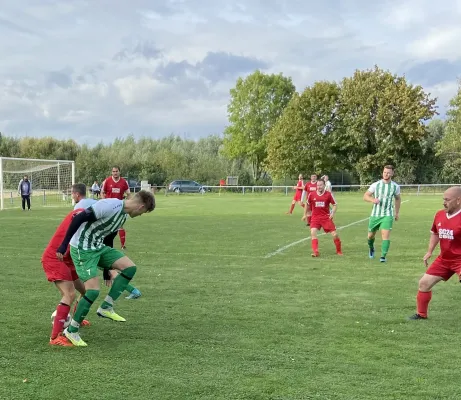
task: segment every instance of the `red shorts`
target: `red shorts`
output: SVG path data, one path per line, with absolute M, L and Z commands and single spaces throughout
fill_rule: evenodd
M 319 230 L 323 228 L 324 232 L 328 233 L 336 230 L 336 227 L 333 221 L 329 218 L 320 219 L 316 219 L 312 218 L 310 222 L 310 229 L 314 228 Z
M 75 267 L 70 256 L 65 257 L 63 262 L 59 261 L 56 257 L 44 256 L 41 261 L 44 271 L 49 282 L 62 281 L 74 281 L 78 279 L 78 276 L 76 272 Z
M 293 198 L 294 201 L 301 201 L 302 197 L 302 190 L 296 190 L 295 194 Z
M 458 261 L 456 262 L 443 261 L 439 255 L 429 267 L 426 272 L 426 274 L 442 277 L 446 282 L 454 274 L 460 275 L 461 271 L 461 262 Z

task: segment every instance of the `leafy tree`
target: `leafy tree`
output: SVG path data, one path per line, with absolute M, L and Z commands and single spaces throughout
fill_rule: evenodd
M 273 74 L 269 75 L 257 71 L 245 78 L 238 78 L 235 88 L 230 90 L 231 100 L 228 106 L 228 117 L 230 125 L 224 131 L 224 152 L 230 159 L 243 158 L 251 162 L 254 179 L 258 179 L 261 175 L 262 170 L 261 166 L 266 158 L 266 136 L 283 112 L 295 91 L 291 78 L 285 77 L 281 74 L 277 75 Z
M 372 70 L 356 71 L 352 77 L 342 79 L 339 113 L 344 129 L 340 135 L 336 135 L 332 147 L 335 152 L 342 155 L 343 159 L 348 166 L 355 169 L 362 183 L 367 183 L 375 179 L 379 175 L 383 165 L 387 163 L 394 163 L 398 168 L 398 179 L 403 183 L 412 183 L 416 178 L 417 163 L 422 155 L 421 141 L 428 135 L 424 123 L 436 114 L 435 107 L 436 100 L 424 92 L 422 87 L 409 84 L 404 77 L 399 77 L 376 67 Z
M 457 94 L 451 99 L 449 108 L 447 112 L 447 119 L 445 129 L 445 134 L 442 139 L 438 144 L 437 149 L 437 155 L 441 157 L 443 161 L 443 166 L 442 173 L 444 180 L 452 182 L 459 182 L 461 179 L 461 82 L 460 80 Z
M 340 134 L 341 130 L 341 121 L 337 118 L 338 102 L 341 88 L 334 82 L 317 82 L 313 86 L 306 88 L 302 94 L 294 96 L 281 117 L 270 132 L 268 138 L 268 148 L 267 167 L 276 178 L 287 175 L 296 175 L 302 172 L 306 174 L 330 170 L 337 164 L 341 162 L 331 150 L 332 136 Z

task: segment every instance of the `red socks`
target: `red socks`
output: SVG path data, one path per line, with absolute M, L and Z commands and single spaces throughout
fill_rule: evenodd
M 336 252 L 338 253 L 342 253 L 341 248 L 341 241 L 339 237 L 335 237 L 337 238 L 334 238 L 334 243 L 336 248 Z
M 319 253 L 318 252 L 318 239 L 312 239 L 311 243 L 312 245 L 312 249 L 315 254 Z
M 417 313 L 422 317 L 427 318 L 428 306 L 432 296 L 432 291 L 426 292 L 422 292 L 418 290 L 417 297 Z
M 54 319 L 53 327 L 52 328 L 51 339 L 55 339 L 64 329 L 64 324 L 66 320 L 70 310 L 70 306 L 66 304 L 60 302 L 56 309 L 56 315 Z
M 125 248 L 126 235 L 126 231 L 122 228 L 120 228 L 118 234 L 119 232 L 119 235 L 122 249 L 124 246 Z

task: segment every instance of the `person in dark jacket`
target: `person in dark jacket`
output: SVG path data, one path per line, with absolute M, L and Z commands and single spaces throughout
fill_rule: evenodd
M 30 181 L 29 180 L 27 175 L 24 175 L 23 179 L 19 182 L 18 189 L 19 194 L 22 198 L 22 208 L 24 212 L 25 210 L 25 206 L 27 202 L 28 211 L 29 210 L 30 212 L 30 197 L 32 193 L 32 185 Z

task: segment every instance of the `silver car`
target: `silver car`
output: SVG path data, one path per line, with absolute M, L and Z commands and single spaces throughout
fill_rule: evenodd
M 175 180 L 169 184 L 168 190 L 177 193 L 204 193 L 205 191 L 205 187 L 197 182 L 196 181 L 188 180 Z

